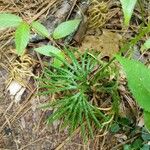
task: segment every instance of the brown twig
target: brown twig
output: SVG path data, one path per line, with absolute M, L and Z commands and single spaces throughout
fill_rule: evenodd
M 54 149 L 56 150 L 60 150 L 69 140 L 69 139 L 80 131 L 80 127 L 78 128 L 77 128 L 73 134 L 71 134 L 73 135 L 68 137 L 56 148 Z
M 31 23 L 39 18 L 42 14 L 46 12 L 47 10 L 48 9 L 54 4 L 58 1 L 56 0 L 52 0 L 54 1 L 49 2 L 49 4 L 38 13 L 31 19 L 27 22 Z
M 138 135 L 134 136 L 134 137 L 127 140 L 117 145 L 110 150 L 118 150 L 118 148 L 134 140 L 140 136 Z
M 67 17 L 66 20 L 68 20 L 76 4 L 78 0 L 74 0 L 73 4 Z

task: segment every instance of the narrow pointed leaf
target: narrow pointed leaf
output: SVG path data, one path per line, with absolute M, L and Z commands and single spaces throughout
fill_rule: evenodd
M 144 119 L 145 125 L 149 132 L 150 132 L 150 112 L 144 111 Z
M 135 99 L 140 106 L 141 107 L 146 111 L 150 112 L 150 69 L 146 68 L 147 67 L 143 64 L 137 61 L 133 60 L 126 59 L 122 57 L 118 56 L 116 56 L 117 59 L 121 64 L 122 65 L 127 77 L 129 89 L 130 89 Z
M 22 21 L 22 19 L 20 17 L 13 14 L 5 13 L 0 13 L 0 28 L 5 29 L 3 28 L 13 27 L 17 27 Z
M 72 33 L 77 29 L 79 24 L 80 24 L 80 20 L 78 19 L 74 20 L 67 21 L 62 23 L 56 27 L 53 33 L 53 38 L 55 39 L 59 39 L 67 36 Z
M 18 26 L 18 27 L 15 33 L 15 39 L 16 51 L 18 55 L 22 55 L 23 54 L 26 47 L 29 41 L 30 31 L 30 27 L 27 23 L 23 22 Z
M 33 21 L 31 25 L 32 27 L 38 34 L 42 36 L 49 37 L 49 33 L 45 26 L 40 23 L 41 22 L 36 21 L 34 23 Z
M 64 55 L 62 51 L 55 47 L 50 45 L 45 45 L 47 46 L 44 46 L 37 48 L 34 49 L 35 51 L 46 56 L 52 56 L 51 52 L 52 53 L 53 53 L 59 57 L 64 60 L 65 59 Z M 53 65 L 57 67 L 61 66 L 62 64 L 62 62 L 56 58 L 54 58 L 54 62 Z
M 137 1 L 138 0 L 120 0 L 122 6 L 124 17 L 124 23 L 127 27 L 128 26 L 133 12 L 135 5 Z

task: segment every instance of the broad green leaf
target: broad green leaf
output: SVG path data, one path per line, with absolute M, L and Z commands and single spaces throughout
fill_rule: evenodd
M 53 46 L 49 45 L 47 45 L 37 48 L 34 49 L 35 51 L 46 56 L 52 56 L 51 53 L 53 53 L 59 57 L 64 60 L 65 58 L 63 52 L 57 48 Z M 57 67 L 61 66 L 62 64 L 62 62 L 56 58 L 54 58 L 54 60 L 53 65 Z
M 127 77 L 129 89 L 130 89 L 135 99 L 140 106 L 141 107 L 146 111 L 150 112 L 150 70 L 143 64 L 139 62 L 134 60 L 130 60 L 122 57 L 120 56 L 116 56 L 117 59 L 121 64 L 122 65 Z
M 22 21 L 22 19 L 20 17 L 13 14 L 5 13 L 0 13 L 0 28 L 5 29 L 3 28 L 13 27 L 17 27 Z
M 76 20 L 72 20 L 68 21 L 62 23 L 56 27 L 53 33 L 53 38 L 55 39 L 59 39 L 65 37 L 74 32 L 77 28 L 81 20 L 77 19 Z
M 148 41 L 147 39 L 143 45 L 142 45 L 141 49 L 142 53 L 144 50 L 150 49 L 150 39 L 148 39 Z
M 145 125 L 149 132 L 150 132 L 150 112 L 144 111 L 144 121 Z
M 133 12 L 135 5 L 137 1 L 138 0 L 120 0 L 122 6 L 124 17 L 124 23 L 127 27 L 128 26 Z
M 40 23 L 41 22 L 36 21 L 34 23 L 33 21 L 31 25 L 32 27 L 38 34 L 42 36 L 49 37 L 49 33 L 45 26 Z
M 27 23 L 23 22 L 18 26 L 18 27 L 15 33 L 15 39 L 16 51 L 18 55 L 23 55 L 25 49 L 29 41 L 30 31 L 30 27 Z
M 53 46 L 49 45 L 44 45 L 44 46 L 37 48 L 34 49 L 35 51 L 43 55 L 48 56 L 52 56 L 51 53 L 58 54 L 62 51 L 57 48 Z

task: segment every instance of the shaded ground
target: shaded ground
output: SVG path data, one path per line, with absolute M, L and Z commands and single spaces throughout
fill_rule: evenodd
M 108 133 L 98 133 L 95 139 L 91 140 L 84 146 L 77 130 L 73 136 L 69 138 L 67 130 L 61 131 L 59 127 L 60 122 L 54 122 L 52 126 L 47 126 L 45 122 L 47 116 L 51 114 L 53 110 L 45 111 L 37 107 L 43 103 L 49 101 L 50 97 L 43 97 L 36 96 L 38 84 L 36 82 L 33 77 L 25 76 L 25 84 L 22 80 L 22 82 L 26 89 L 21 98 L 20 103 L 15 103 L 15 96 L 11 97 L 7 91 L 7 88 L 14 79 L 20 81 L 19 75 L 13 70 L 16 60 L 20 61 L 14 52 L 12 36 L 14 33 L 13 30 L 0 31 L 0 106 L 0 149 L 21 150 L 57 150 L 61 149 L 68 150 L 87 149 L 94 150 L 100 150 L 121 149 L 124 144 L 131 142 L 139 136 L 138 130 L 134 136 L 130 136 L 129 131 L 124 131 L 116 134 Z M 109 59 L 119 50 L 121 41 L 127 40 L 136 34 L 139 28 L 139 24 L 142 22 L 139 9 L 136 9 L 132 24 L 127 32 L 122 26 L 123 18 L 120 5 L 119 0 L 113 0 L 106 5 L 105 3 L 100 3 L 102 8 L 101 9 L 98 20 L 92 20 L 93 16 L 87 15 L 89 11 L 91 13 L 95 3 L 89 6 L 88 0 L 75 1 L 77 0 L 49 0 L 45 1 L 39 0 L 24 0 L 20 1 L 14 0 L 11 1 L 3 0 L 0 3 L 0 12 L 9 12 L 17 14 L 21 16 L 26 20 L 30 22 L 37 19 L 46 25 L 51 33 L 56 25 L 68 18 L 74 18 L 79 11 L 82 10 L 87 21 L 83 22 L 80 27 L 75 36 L 74 35 L 65 40 L 66 44 L 75 45 L 81 51 L 86 48 L 91 48 L 99 50 L 99 46 L 101 48 L 102 52 L 101 58 Z M 124 77 L 120 78 L 120 92 L 122 100 L 120 105 L 122 116 L 132 116 L 133 120 L 136 120 L 135 126 L 137 125 L 140 119 L 141 113 L 140 115 L 139 109 L 133 100 L 126 88 Z M 28 59 L 32 59 L 32 63 L 27 65 L 29 69 L 29 75 L 39 75 L 43 61 L 49 61 L 49 58 L 41 57 L 33 52 L 32 53 L 32 48 L 49 42 L 35 35 L 31 39 L 28 49 L 30 55 Z M 64 41 L 60 41 L 59 45 L 64 44 Z M 145 2 L 145 8 L 147 5 L 146 0 Z M 95 11 L 93 15 L 98 14 Z M 26 64 L 25 59 L 22 61 Z M 94 42 L 94 48 L 92 45 Z

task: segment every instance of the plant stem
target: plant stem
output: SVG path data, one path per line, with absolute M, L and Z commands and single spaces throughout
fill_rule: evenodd
M 120 53 L 126 52 L 125 51 L 130 49 L 132 46 L 136 45 L 138 41 L 142 39 L 143 35 L 144 36 L 150 32 L 150 24 L 146 25 L 148 26 L 143 29 L 141 28 L 143 28 L 143 24 L 141 25 L 140 26 L 139 33 L 140 34 L 136 35 L 136 37 L 131 40 L 131 41 L 126 44 L 120 49 Z

